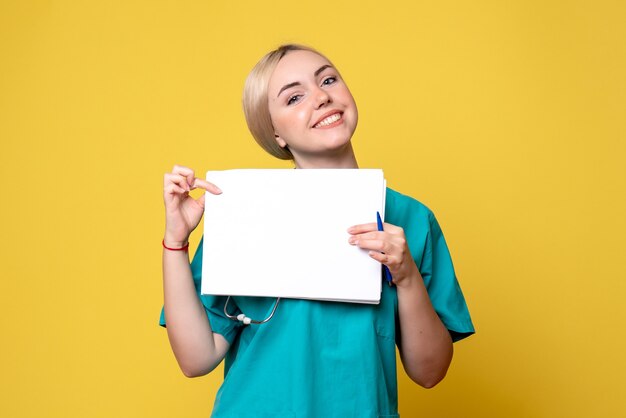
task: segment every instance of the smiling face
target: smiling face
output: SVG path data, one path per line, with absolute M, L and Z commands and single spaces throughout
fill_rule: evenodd
M 356 105 L 350 92 L 336 69 L 323 57 L 313 52 L 305 50 L 297 50 L 289 52 L 281 59 L 270 78 L 268 92 L 268 104 L 277 143 L 282 147 L 288 146 L 298 167 L 330 166 L 339 165 L 348 158 L 354 159 L 350 140 L 356 128 L 358 117 Z

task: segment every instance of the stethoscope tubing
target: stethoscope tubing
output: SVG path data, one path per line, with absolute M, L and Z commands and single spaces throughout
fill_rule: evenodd
M 261 321 L 251 319 L 242 313 L 238 315 L 233 315 L 229 314 L 227 309 L 231 296 L 228 296 L 224 306 L 224 313 L 230 320 L 242 322 L 245 325 L 254 324 L 258 325 L 263 324 L 271 320 L 275 313 L 281 298 L 277 298 L 272 310 L 268 317 Z

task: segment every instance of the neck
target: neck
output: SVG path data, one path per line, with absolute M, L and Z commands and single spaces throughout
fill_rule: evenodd
M 302 169 L 313 169 L 334 168 L 339 169 L 343 168 L 348 169 L 354 169 L 358 168 L 358 164 L 351 143 L 348 143 L 344 149 L 331 155 L 312 155 L 294 155 L 295 168 Z

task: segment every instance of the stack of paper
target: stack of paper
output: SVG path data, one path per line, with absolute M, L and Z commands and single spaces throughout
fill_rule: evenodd
M 381 264 L 369 257 L 368 252 L 348 243 L 348 227 L 358 224 L 376 222 L 376 211 L 384 216 L 386 185 L 382 170 L 370 169 L 314 169 L 298 170 L 288 169 L 266 170 L 244 169 L 243 170 L 209 171 L 206 179 L 221 188 L 223 194 L 213 195 L 207 192 L 204 220 L 204 244 L 201 293 L 205 294 L 296 298 L 365 303 L 379 303 L 381 290 Z

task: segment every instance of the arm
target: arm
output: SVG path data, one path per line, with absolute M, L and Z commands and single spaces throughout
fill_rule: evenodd
M 397 289 L 400 330 L 399 347 L 402 363 L 409 377 L 414 381 L 424 387 L 431 388 L 444 378 L 453 356 L 452 340 L 447 330 L 432 307 L 428 294 L 420 273 L 411 256 L 402 228 L 385 223 L 385 231 L 377 231 L 377 224 L 356 225 L 348 230 L 351 234 L 350 243 L 368 250 L 371 257 L 388 266 Z
M 229 348 L 228 342 L 220 335 L 213 332 L 201 302 L 195 290 L 187 251 L 171 251 L 163 248 L 163 271 L 164 305 L 168 336 L 174 354 L 183 373 L 188 377 L 202 376 L 210 372 L 221 362 Z M 164 242 L 168 248 L 181 248 L 187 244 L 189 236 L 199 223 L 204 209 L 204 195 L 195 200 L 189 196 L 189 191 L 199 187 L 217 195 L 222 192 L 216 186 L 201 179 L 195 178 L 194 173 L 191 169 L 175 166 L 172 172 L 164 175 L 164 199 L 166 211 L 166 228 Z
M 441 321 L 433 308 L 419 271 L 415 267 L 415 274 L 398 281 L 393 276 L 397 287 L 399 320 L 400 324 L 400 355 L 405 370 L 411 379 L 425 388 L 431 388 L 444 378 L 452 359 L 453 353 L 453 346 L 451 337 L 448 331 Z

